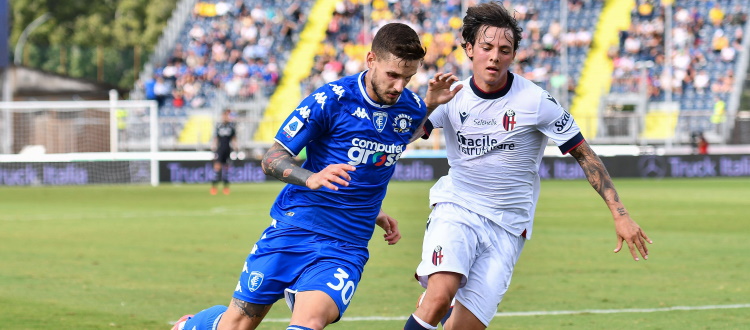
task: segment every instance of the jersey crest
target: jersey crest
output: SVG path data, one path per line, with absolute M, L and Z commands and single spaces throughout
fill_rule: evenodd
M 378 132 L 382 132 L 386 125 L 388 117 L 387 113 L 382 111 L 377 111 L 373 113 L 373 123 L 378 131 Z
M 503 126 L 506 131 L 510 131 L 514 129 L 517 122 L 516 121 L 516 114 L 514 110 L 510 109 L 509 108 L 504 115 L 503 120 Z

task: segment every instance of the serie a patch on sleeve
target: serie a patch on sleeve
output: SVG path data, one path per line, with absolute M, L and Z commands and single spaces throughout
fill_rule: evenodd
M 304 124 L 300 119 L 296 117 L 292 117 L 290 121 L 284 126 L 283 131 L 284 134 L 287 139 L 290 140 L 299 132 L 304 125 Z

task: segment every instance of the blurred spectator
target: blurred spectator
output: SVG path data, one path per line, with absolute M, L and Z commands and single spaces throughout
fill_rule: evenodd
M 154 92 L 155 98 L 159 107 L 161 107 L 165 104 L 167 99 L 171 93 L 171 88 L 170 84 L 166 82 L 162 76 L 157 76 L 154 86 Z
M 705 137 L 703 133 L 700 133 L 698 136 L 697 146 L 698 154 L 702 155 L 706 155 L 708 154 L 708 150 L 709 144 Z
M 715 125 L 720 125 L 726 121 L 726 104 L 719 96 L 715 96 L 714 99 L 713 112 L 710 118 L 711 123 Z
M 717 1 L 713 3 L 713 7 L 710 9 L 708 14 L 709 20 L 713 25 L 717 27 L 721 25 L 723 22 L 725 14 L 723 9 L 721 8 L 721 4 Z
M 693 85 L 695 89 L 698 94 L 703 94 L 707 88 L 708 88 L 710 79 L 707 71 L 705 70 L 700 70 L 696 75 L 693 81 Z

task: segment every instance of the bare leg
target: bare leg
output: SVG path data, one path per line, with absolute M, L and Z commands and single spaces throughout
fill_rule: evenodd
M 448 272 L 439 272 L 429 276 L 427 288 L 424 298 L 422 302 L 414 314 L 422 320 L 434 326 L 436 326 L 443 317 L 448 311 L 451 302 L 458 290 L 462 276 L 461 274 Z
M 262 305 L 249 303 L 232 297 L 232 300 L 227 310 L 222 317 L 218 325 L 218 330 L 233 330 L 237 329 L 250 330 L 256 329 L 266 315 L 271 310 L 272 305 Z
M 487 327 L 470 311 L 465 307 L 457 300 L 454 306 L 454 309 L 450 317 L 444 326 L 444 329 L 449 330 L 453 329 L 468 330 L 483 330 Z
M 321 330 L 336 320 L 339 315 L 338 307 L 330 296 L 321 291 L 304 291 L 296 294 L 295 297 L 294 307 L 290 325 L 295 325 L 302 326 L 317 330 Z

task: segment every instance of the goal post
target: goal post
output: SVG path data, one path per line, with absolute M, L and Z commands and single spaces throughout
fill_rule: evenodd
M 42 101 L 0 102 L 0 185 L 42 185 L 108 183 L 149 183 L 154 186 L 159 184 L 158 159 L 160 134 L 158 109 L 155 101 L 140 101 L 118 100 L 115 91 L 109 101 Z

